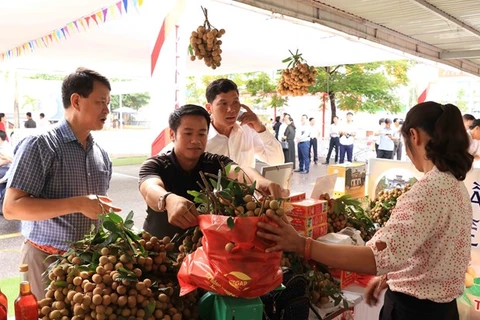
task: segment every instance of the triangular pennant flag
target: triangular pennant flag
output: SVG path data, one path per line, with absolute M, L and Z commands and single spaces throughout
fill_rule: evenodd
M 41 48 L 41 46 L 38 40 L 39 39 L 35 39 L 34 41 L 36 49 L 37 48 Z
M 79 20 L 85 32 L 87 28 L 85 25 L 85 21 L 86 21 L 88 25 L 88 21 L 85 17 L 85 19 L 81 19 Z M 88 19 L 90 18 L 88 17 L 87 17 Z
M 108 8 L 104 8 L 103 10 L 102 8 L 103 18 L 103 22 L 107 21 L 106 20 L 107 15 L 108 11 Z
M 53 37 L 57 42 L 57 44 L 60 40 L 59 34 L 59 30 L 57 30 L 57 31 L 53 33 Z
M 73 22 L 73 23 L 78 33 L 79 32 L 80 32 L 78 25 L 78 21 L 79 20 Z
M 103 11 L 100 11 L 96 12 L 96 15 L 97 19 L 95 20 L 97 23 L 98 25 L 101 21 L 102 22 L 103 17 L 102 12 Z
M 110 14 L 112 19 L 115 19 L 116 17 L 116 12 L 115 12 L 116 10 L 114 5 L 112 5 L 107 9 L 109 9 L 108 11 Z
M 92 14 L 90 17 L 94 20 L 97 25 L 98 25 L 98 23 L 96 14 Z
M 138 0 L 138 5 L 139 7 L 143 5 L 143 0 Z
M 47 37 L 43 37 L 41 38 L 43 45 L 44 43 L 44 47 L 47 48 L 48 46 L 48 39 Z
M 125 13 L 128 13 L 128 0 L 123 0 L 124 10 L 125 8 Z
M 116 3 L 116 5 L 119 11 L 120 15 L 122 15 L 122 1 L 120 1 Z
M 86 22 L 88 27 L 89 27 L 89 25 L 90 17 L 85 17 Z
M 70 33 L 71 31 L 74 32 L 75 28 L 74 24 L 72 23 L 74 22 L 71 22 L 67 25 L 66 30 L 69 36 L 71 35 Z
M 136 9 L 138 9 L 138 4 L 137 0 L 133 0 L 133 4 Z
M 22 49 L 24 52 L 28 51 L 29 47 L 28 43 L 24 43 L 22 47 Z
M 49 34 L 48 36 L 50 40 L 50 42 L 53 42 L 53 34 Z
M 64 38 L 66 39 L 67 38 L 66 35 L 66 30 L 65 29 L 66 27 L 62 28 L 61 27 L 61 31 L 62 33 Z
M 34 49 L 34 45 L 33 41 L 29 41 L 28 44 L 30 48 L 30 49 L 33 53 Z

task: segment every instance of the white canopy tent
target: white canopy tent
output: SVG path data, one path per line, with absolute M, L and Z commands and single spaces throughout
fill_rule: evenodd
M 181 24 L 181 37 L 188 38 L 191 31 L 204 21 L 200 5 L 208 8 L 210 21 L 218 28 L 224 28 L 227 32 L 224 37 L 222 67 L 215 71 L 208 68 L 200 61 L 192 62 L 187 58 L 185 45 L 186 73 L 189 75 L 211 73 L 226 73 L 276 69 L 284 67 L 280 61 L 289 55 L 288 50 L 299 50 L 310 63 L 318 66 L 406 58 L 401 52 L 384 47 L 372 46 L 365 42 L 358 42 L 356 38 L 346 36 L 327 28 L 244 5 L 231 1 L 227 2 L 210 0 L 200 1 L 189 0 Z M 52 71 L 69 72 L 81 65 L 93 68 L 111 77 L 148 78 L 150 74 L 150 55 L 164 17 L 173 5 L 174 0 L 146 0 L 136 11 L 133 0 L 128 0 L 129 12 L 120 16 L 117 11 L 117 19 L 107 16 L 106 22 L 96 25 L 92 21 L 86 31 L 71 32 L 67 39 L 52 44 L 47 48 L 39 48 L 15 58 L 0 62 L 0 69 L 27 69 L 42 72 Z M 10 30 L 0 33 L 0 53 L 47 34 L 75 20 L 116 4 L 120 0 L 84 0 L 80 1 L 68 0 L 0 0 L 0 30 Z

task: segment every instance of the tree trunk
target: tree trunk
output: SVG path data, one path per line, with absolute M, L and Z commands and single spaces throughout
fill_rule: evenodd
M 331 108 L 331 123 L 333 123 L 333 119 L 336 115 L 337 107 L 336 109 L 335 96 L 335 92 L 329 92 L 328 94 L 330 102 Z

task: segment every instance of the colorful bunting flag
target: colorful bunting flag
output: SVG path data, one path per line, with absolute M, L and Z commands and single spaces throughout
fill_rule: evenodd
M 128 14 L 129 1 L 137 11 L 139 7 L 143 5 L 144 1 L 142 0 L 120 0 L 109 7 L 105 7 L 93 13 L 70 22 L 58 29 L 54 30 L 48 34 L 33 40 L 28 41 L 17 47 L 6 51 L 7 52 L 0 53 L 0 61 L 4 61 L 13 58 L 18 57 L 28 52 L 33 52 L 37 49 L 42 48 L 47 48 L 55 42 L 58 42 L 69 39 L 75 32 L 77 33 L 82 31 L 79 26 L 80 24 L 84 32 L 91 27 L 90 19 L 93 19 L 97 25 L 117 18 L 117 16 L 121 17 L 123 13 Z

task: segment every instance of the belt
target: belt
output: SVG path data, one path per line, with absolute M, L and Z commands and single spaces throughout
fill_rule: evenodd
M 50 255 L 62 255 L 67 251 L 60 250 L 51 246 L 47 245 L 40 245 L 35 243 L 30 240 L 27 239 L 26 241 L 31 245 L 41 251 Z

